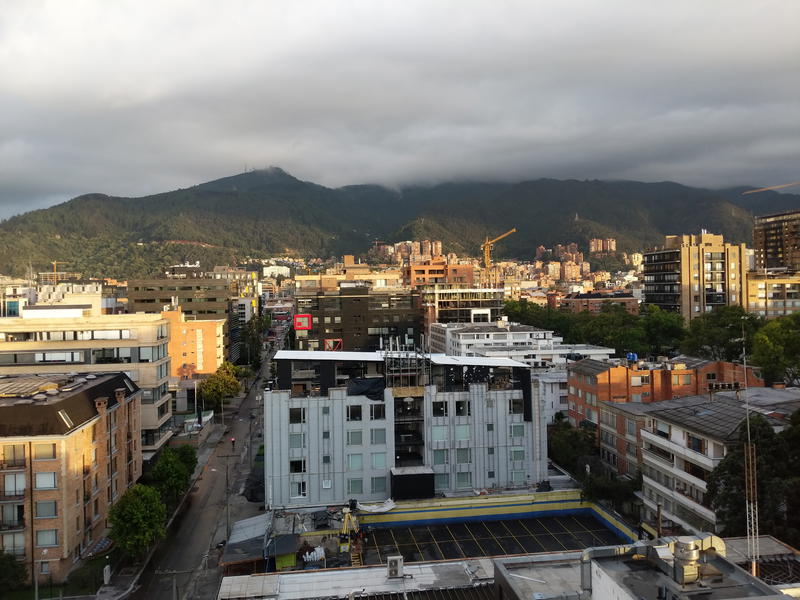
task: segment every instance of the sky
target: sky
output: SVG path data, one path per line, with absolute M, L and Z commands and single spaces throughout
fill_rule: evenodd
M 542 178 L 670 180 L 698 186 L 773 185 L 800 180 L 800 3 L 795 0 L 673 0 L 666 2 L 603 0 L 464 0 L 178 1 L 0 1 L 0 219 L 92 192 L 134 197 L 189 186 L 253 168 L 279 166 L 299 178 L 330 186 L 375 182 L 389 186 L 457 180 L 520 180 Z

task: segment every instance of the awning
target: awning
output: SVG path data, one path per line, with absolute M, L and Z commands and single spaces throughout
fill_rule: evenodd
M 299 541 L 300 537 L 299 534 L 284 534 L 270 538 L 266 545 L 264 552 L 267 557 L 287 554 L 296 552 L 300 546 Z

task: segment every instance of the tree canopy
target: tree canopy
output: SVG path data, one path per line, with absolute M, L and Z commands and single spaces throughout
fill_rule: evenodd
M 0 590 L 13 590 L 23 586 L 26 580 L 27 572 L 25 565 L 14 556 L 10 554 L 0 551 Z
M 174 505 L 188 486 L 191 473 L 187 468 L 188 456 L 182 459 L 181 454 L 175 449 L 168 447 L 162 450 L 155 464 L 146 477 L 147 484 L 152 486 L 159 492 L 164 503 L 168 505 Z
M 136 484 L 125 492 L 120 500 L 112 506 L 108 516 L 111 526 L 110 537 L 127 553 L 132 556 L 142 556 L 156 542 L 165 536 L 166 507 L 156 489 L 142 484 Z
M 789 427 L 777 434 L 761 415 L 751 416 L 751 436 L 756 449 L 757 485 L 759 512 L 759 528 L 762 535 L 772 535 L 796 547 L 800 541 L 800 410 L 792 416 Z M 708 482 L 708 497 L 725 536 L 745 535 L 746 531 L 744 465 L 744 451 L 746 440 L 746 429 L 744 425 L 740 429 L 739 440 L 710 475 Z
M 240 386 L 237 377 L 240 369 L 228 362 L 224 362 L 217 371 L 216 373 L 201 381 L 198 386 L 198 392 L 205 403 L 215 410 L 219 410 L 224 398 L 236 395 L 240 390 Z

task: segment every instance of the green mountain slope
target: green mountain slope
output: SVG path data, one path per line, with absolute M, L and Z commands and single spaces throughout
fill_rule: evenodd
M 0 273 L 17 275 L 51 268 L 50 261 L 68 261 L 66 268 L 92 275 L 127 277 L 158 273 L 167 264 L 195 259 L 207 263 L 229 263 L 249 255 L 261 256 L 279 253 L 326 257 L 348 252 L 364 252 L 375 238 L 390 241 L 427 238 L 443 240 L 446 250 L 477 256 L 481 240 L 516 226 L 518 232 L 497 245 L 497 255 L 530 260 L 537 246 L 575 241 L 585 248 L 589 237 L 617 237 L 619 249 L 639 249 L 660 243 L 664 234 L 697 232 L 702 228 L 721 233 L 732 241 L 750 241 L 752 226 L 751 211 L 774 212 L 797 200 L 784 193 L 741 197 L 741 191 L 713 191 L 669 183 L 537 180 L 518 183 L 468 182 L 389 189 L 374 185 L 357 185 L 334 189 L 296 179 L 281 169 L 273 168 L 231 176 L 192 187 L 140 198 L 122 198 L 90 193 L 50 208 L 27 213 L 0 223 Z

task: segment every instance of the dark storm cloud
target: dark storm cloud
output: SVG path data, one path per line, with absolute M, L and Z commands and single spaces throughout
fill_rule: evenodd
M 375 181 L 389 185 L 450 179 L 563 177 L 681 181 L 698 185 L 775 184 L 799 179 L 800 131 L 800 37 L 796 35 L 800 4 L 792 0 L 768 2 L 579 2 L 475 1 L 423 2 L 316 2 L 14 3 L 4 6 L 0 37 L 0 217 L 93 191 L 119 195 L 141 195 L 193 184 L 240 171 L 246 166 L 280 165 L 299 177 L 330 185 Z

